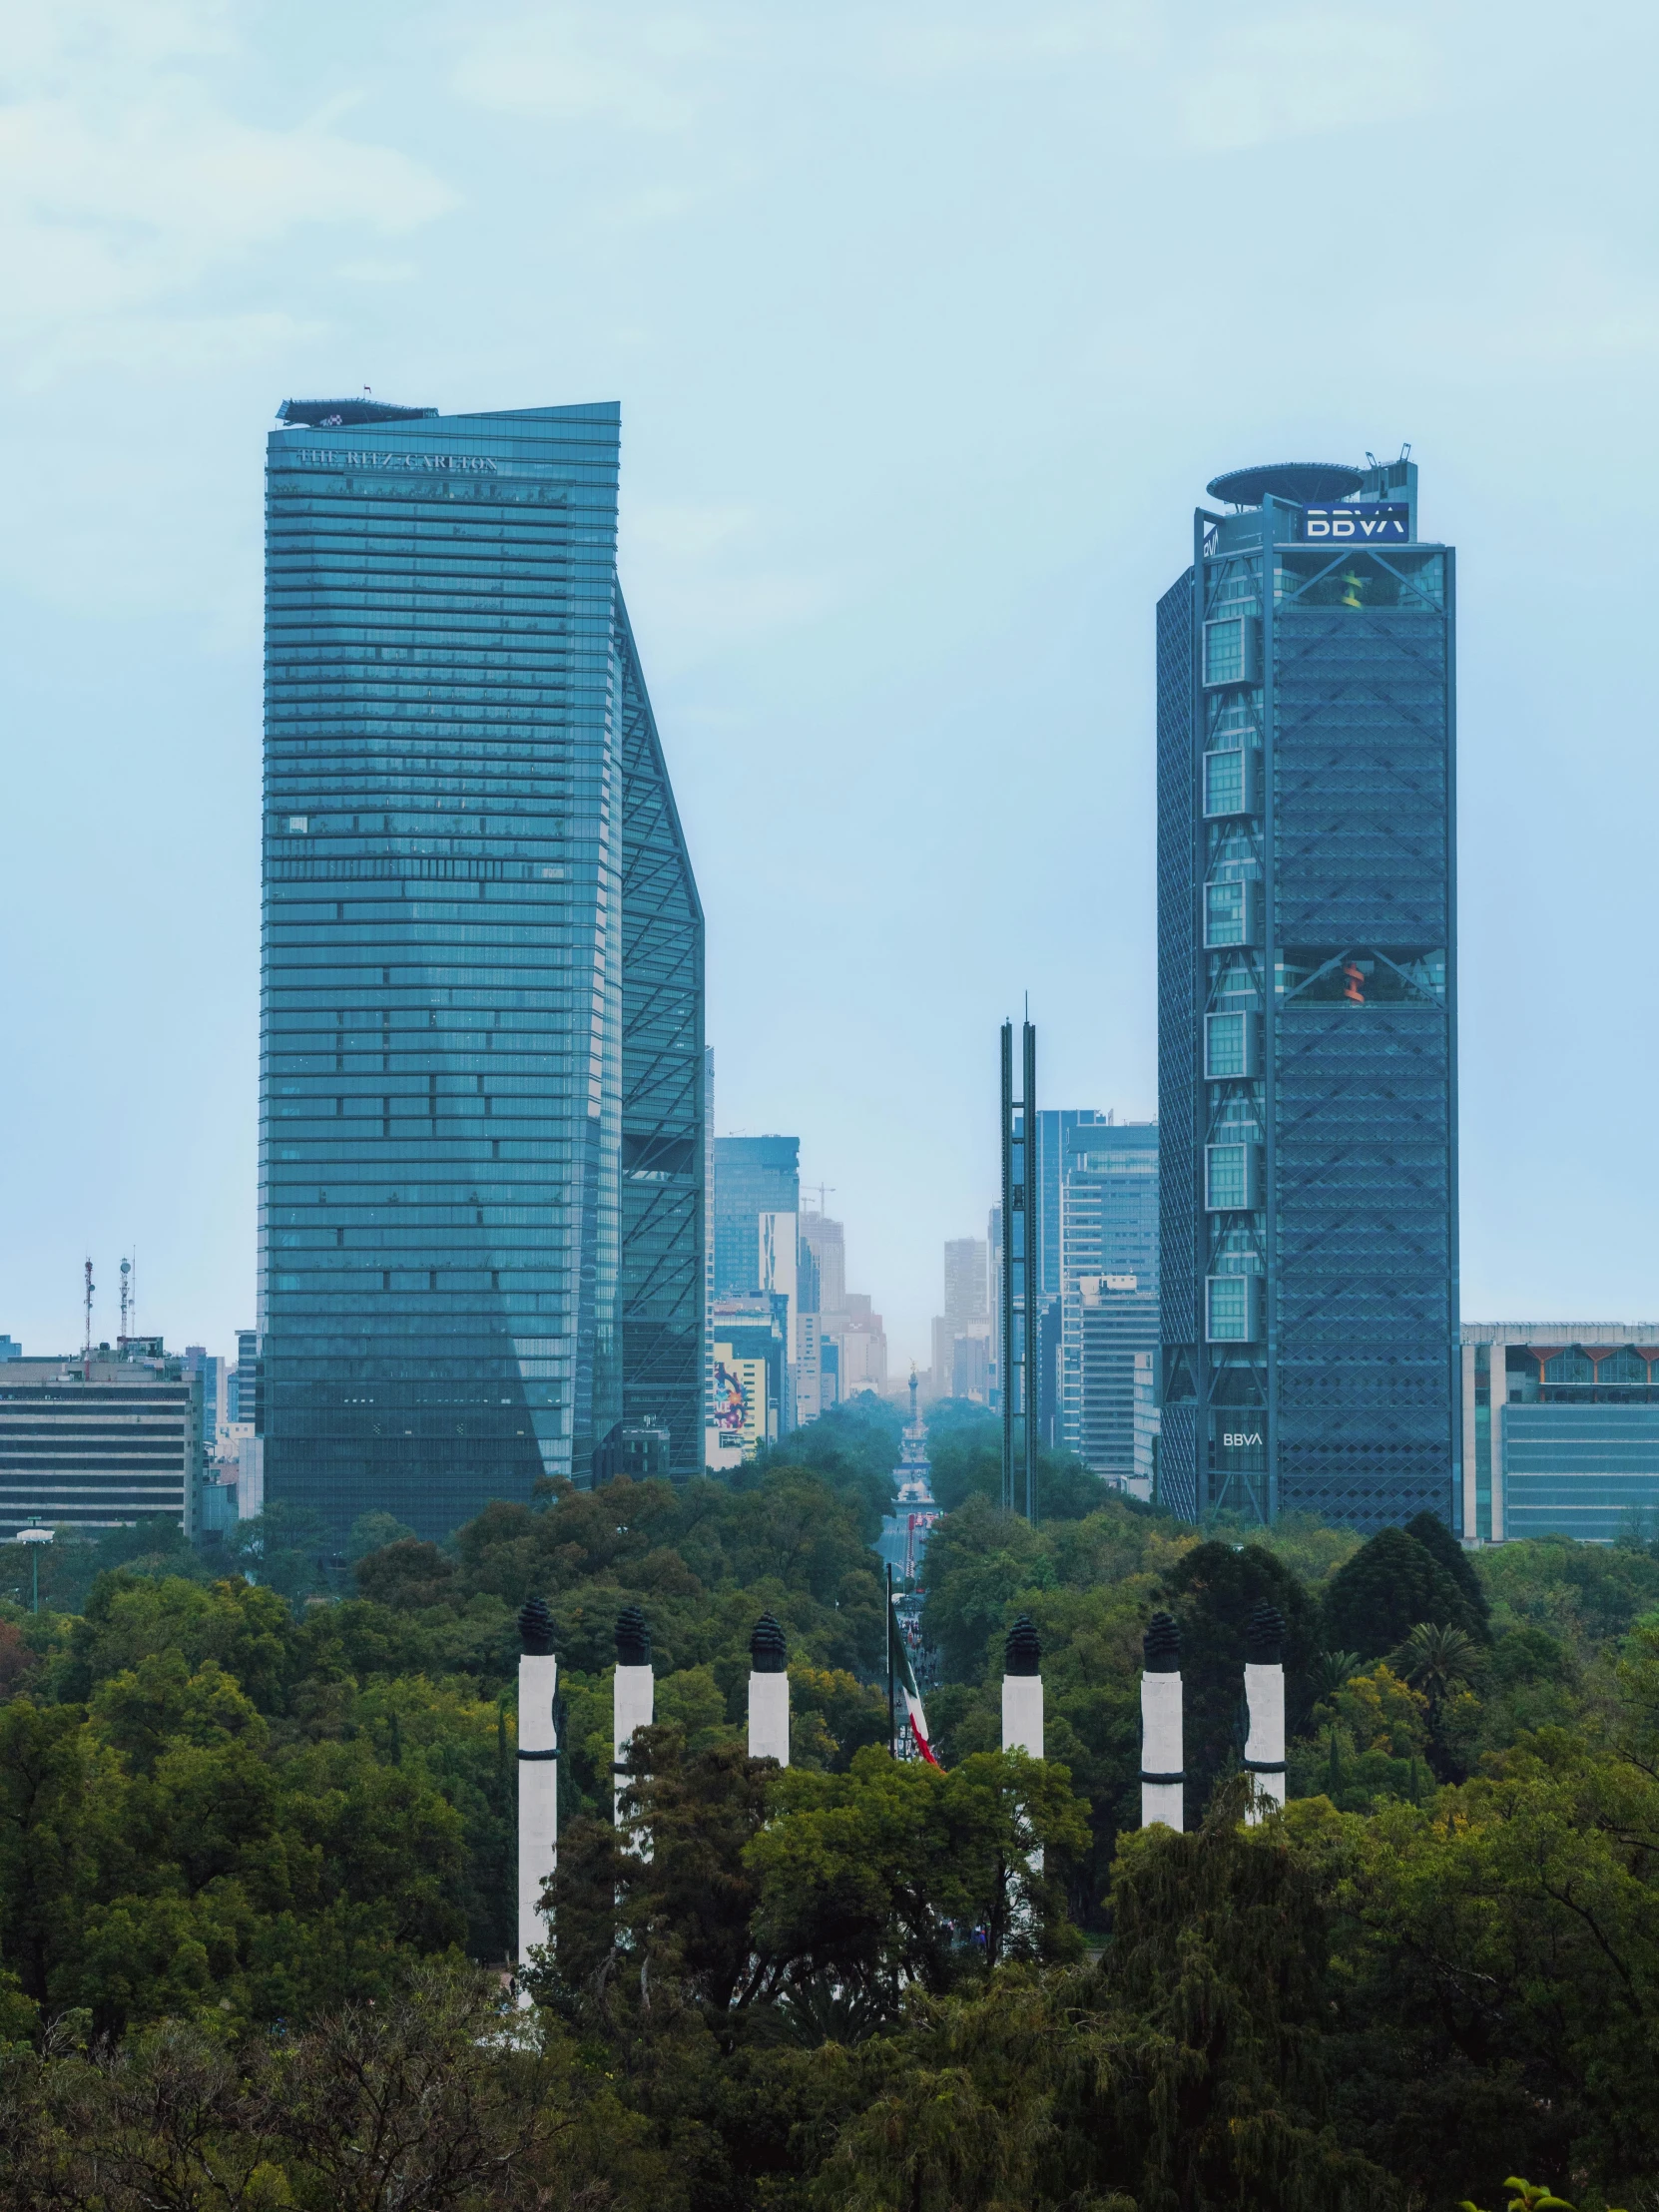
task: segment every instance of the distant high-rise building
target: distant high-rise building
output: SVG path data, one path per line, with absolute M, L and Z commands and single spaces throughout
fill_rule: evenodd
M 101 1345 L 88 1361 L 79 1353 L 55 1359 L 11 1359 L 0 1370 L 0 1542 L 31 1520 L 89 1537 L 154 1516 L 166 1516 L 189 1534 L 197 1531 L 204 1473 L 201 1373 L 165 1353 L 161 1339 L 131 1338 L 118 1354 Z
M 882 1317 L 873 1311 L 869 1295 L 846 1292 L 843 1329 L 838 1341 L 839 1382 L 841 1400 L 845 1403 L 865 1390 L 884 1395 L 888 1384 L 887 1348 Z
M 812 1254 L 818 1289 L 818 1310 L 828 1317 L 843 1313 L 846 1293 L 844 1235 L 843 1224 L 823 1215 L 809 1212 L 800 1217 L 801 1242 Z
M 715 1174 L 715 1297 L 752 1293 L 762 1288 L 761 1217 L 767 1214 L 800 1215 L 799 1137 L 769 1135 L 757 1137 L 717 1137 L 714 1142 Z
M 232 1365 L 222 1358 L 208 1354 L 203 1346 L 186 1347 L 182 1360 L 186 1371 L 200 1377 L 202 1382 L 204 1449 L 210 1461 L 216 1456 L 219 1430 L 229 1419 L 229 1378 Z
M 815 1342 L 818 1377 L 818 1409 L 826 1410 L 840 1401 L 842 1395 L 840 1346 L 847 1324 L 846 1305 L 844 1237 L 842 1224 L 818 1213 L 804 1213 L 800 1218 L 804 1319 Z
M 1096 1474 L 1126 1489 L 1135 1475 L 1135 1382 L 1137 1361 L 1149 1357 L 1158 1342 L 1158 1295 L 1134 1275 L 1088 1275 L 1078 1278 L 1063 1299 L 1063 1442 Z
M 943 1251 L 944 1312 L 933 1324 L 932 1392 L 935 1397 L 961 1396 L 988 1403 L 990 1387 L 990 1328 L 989 1248 L 987 1242 L 969 1237 L 946 1241 Z
M 1058 1440 L 1104 1477 L 1127 1484 L 1133 1465 L 1133 1381 L 1135 1356 L 1158 1348 L 1158 1124 L 1122 1123 L 1096 1117 L 1077 1120 L 1067 1132 L 1060 1222 L 1059 1406 Z
M 708 1471 L 726 1472 L 754 1456 L 760 1445 L 776 1440 L 784 1430 L 784 1412 L 788 1389 L 788 1302 L 783 1296 L 765 1292 L 723 1295 L 715 1300 L 711 1316 L 715 1379 L 715 1404 L 704 1448 Z
M 1158 751 L 1163 1398 L 1159 1496 L 1188 1516 L 1225 1504 L 1266 1519 L 1296 1508 L 1372 1530 L 1430 1509 L 1452 1520 L 1458 1439 L 1455 1044 L 1453 551 L 1418 539 L 1416 466 L 1403 459 L 1368 469 L 1297 464 L 1238 470 L 1208 486 L 1227 511 L 1195 514 L 1192 564 L 1158 606 Z
M 613 404 L 454 415 L 354 400 L 286 404 L 269 451 L 260 1345 L 256 1362 L 239 1358 L 241 1410 L 253 1365 L 268 1498 L 316 1508 L 336 1530 L 376 1506 L 437 1537 L 496 1497 L 527 1498 L 544 1474 L 590 1480 L 596 1452 L 619 1423 L 660 1422 L 677 1474 L 701 1469 L 704 1425 L 703 916 L 615 567 L 619 413 Z

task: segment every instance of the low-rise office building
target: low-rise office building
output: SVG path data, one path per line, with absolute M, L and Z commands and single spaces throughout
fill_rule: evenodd
M 0 1541 L 31 1521 L 91 1537 L 153 1516 L 166 1515 L 194 1534 L 204 1468 L 202 1381 L 154 1339 L 126 1339 L 117 1351 L 102 1345 L 90 1356 L 9 1360 L 0 1371 Z
M 1609 1544 L 1629 1530 L 1651 1534 L 1659 1517 L 1659 1324 L 1465 1324 L 1462 1328 L 1462 1526 L 1465 1537 L 1483 1543 L 1550 1534 Z

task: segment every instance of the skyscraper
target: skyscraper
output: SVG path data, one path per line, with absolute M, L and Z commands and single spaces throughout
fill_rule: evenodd
M 943 1252 L 943 1314 L 932 1323 L 932 1395 L 937 1398 L 960 1396 L 988 1404 L 990 1391 L 990 1360 L 989 1249 L 988 1242 L 970 1237 L 945 1241 Z
M 1067 1131 L 1058 1233 L 1061 1319 L 1058 1441 L 1104 1477 L 1126 1484 L 1133 1472 L 1134 1362 L 1137 1354 L 1152 1354 L 1159 1344 L 1158 1293 L 1158 1125 L 1077 1117 Z
M 714 1144 L 715 1178 L 715 1296 L 753 1293 L 762 1287 L 761 1217 L 766 1214 L 800 1215 L 799 1137 L 767 1135 L 756 1137 L 716 1137 Z
M 1208 486 L 1227 511 L 1195 514 L 1192 566 L 1159 603 L 1158 730 L 1163 1424 L 1159 1496 L 1188 1515 L 1225 1503 L 1262 1518 L 1304 1508 L 1371 1530 L 1430 1508 L 1452 1520 L 1457 1434 L 1453 551 L 1417 539 L 1417 470 L 1406 458 L 1367 469 L 1297 464 L 1233 471 Z
M 620 412 L 614 404 L 456 415 L 355 401 L 285 404 L 269 449 L 259 1420 L 268 1500 L 312 1505 L 337 1529 L 376 1506 L 438 1536 L 493 1497 L 526 1498 L 543 1473 L 589 1480 L 595 1450 L 624 1418 L 665 1423 L 675 1473 L 701 1469 L 703 1415 L 703 924 L 698 896 L 615 568 Z

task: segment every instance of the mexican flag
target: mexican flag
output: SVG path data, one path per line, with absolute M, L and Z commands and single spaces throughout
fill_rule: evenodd
M 913 1738 L 922 1759 L 936 1767 L 940 1764 L 932 1748 L 925 1715 L 906 1640 L 894 1606 L 889 1599 L 888 1639 L 889 1643 L 889 1664 L 896 1685 L 901 1691 Z

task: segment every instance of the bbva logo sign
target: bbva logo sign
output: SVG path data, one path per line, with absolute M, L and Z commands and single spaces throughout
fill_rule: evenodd
M 1382 502 L 1370 504 L 1306 507 L 1303 512 L 1303 533 L 1305 540 L 1383 540 L 1404 541 L 1409 537 L 1409 505 L 1403 502 Z
M 1243 1448 L 1262 1445 L 1264 1440 L 1261 1432 L 1229 1431 L 1223 1433 L 1221 1440 L 1224 1448 Z

